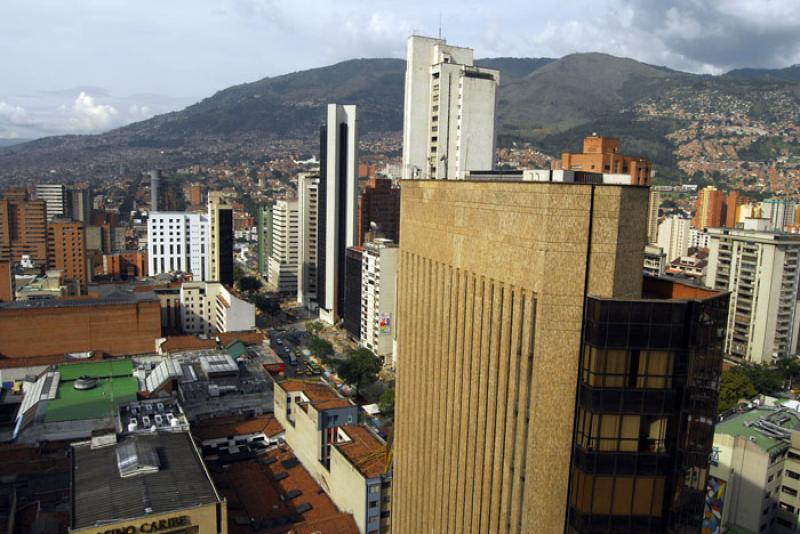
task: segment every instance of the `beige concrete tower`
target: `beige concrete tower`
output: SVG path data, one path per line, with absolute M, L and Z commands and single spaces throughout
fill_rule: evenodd
M 641 298 L 643 252 L 646 241 L 648 190 L 644 187 L 530 182 L 406 181 L 402 184 L 400 269 L 398 303 L 397 409 L 394 475 L 393 526 L 396 533 L 469 532 L 564 532 L 585 296 Z

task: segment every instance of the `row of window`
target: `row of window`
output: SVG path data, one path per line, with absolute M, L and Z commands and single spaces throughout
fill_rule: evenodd
M 626 476 L 598 476 L 586 474 L 578 470 L 574 470 L 570 499 L 571 506 L 577 511 L 584 514 L 605 515 L 618 515 L 661 516 L 663 505 L 665 486 L 665 477 Z
M 668 389 L 673 388 L 673 375 L 675 360 L 675 353 L 655 350 L 625 350 L 603 349 L 587 346 L 585 353 L 582 374 L 583 383 L 596 387 L 619 388 Z

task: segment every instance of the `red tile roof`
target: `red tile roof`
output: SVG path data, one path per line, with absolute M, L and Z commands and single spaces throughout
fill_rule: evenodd
M 248 419 L 243 419 L 237 416 L 233 416 L 216 418 L 200 422 L 192 425 L 192 432 L 195 437 L 202 441 L 211 439 L 262 432 L 268 437 L 273 437 L 283 432 L 285 430 L 272 413 L 257 417 Z
M 388 455 L 388 447 L 365 427 L 358 425 L 348 425 L 341 428 L 352 441 L 339 443 L 334 445 L 351 463 L 363 475 L 367 478 L 373 478 L 385 473 Z

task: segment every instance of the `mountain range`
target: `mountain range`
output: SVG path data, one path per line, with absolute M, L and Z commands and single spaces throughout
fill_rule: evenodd
M 227 88 L 182 110 L 157 116 L 99 135 L 50 137 L 0 149 L 0 180 L 55 170 L 66 175 L 89 167 L 98 178 L 122 161 L 130 168 L 155 164 L 163 166 L 186 164 L 189 157 L 202 162 L 207 145 L 219 143 L 245 157 L 255 151 L 263 155 L 264 148 L 253 140 L 292 138 L 314 139 L 324 115 L 324 106 L 330 102 L 359 104 L 360 129 L 363 134 L 401 131 L 405 61 L 398 59 L 355 59 L 324 67 L 277 76 Z M 677 173 L 675 145 L 666 137 L 682 124 L 673 117 L 650 117 L 643 123 L 637 110 L 642 104 L 676 96 L 676 91 L 691 97 L 710 91 L 736 95 L 754 103 L 752 109 L 765 107 L 758 102 L 765 90 L 784 90 L 796 97 L 800 92 L 800 66 L 777 70 L 741 69 L 722 76 L 697 75 L 599 53 L 581 53 L 558 58 L 488 58 L 476 63 L 501 70 L 497 107 L 497 133 L 500 146 L 516 142 L 530 142 L 550 155 L 579 148 L 582 136 L 596 132 L 620 137 L 626 152 L 646 155 L 667 172 Z M 104 151 L 115 156 L 91 165 L 86 162 Z

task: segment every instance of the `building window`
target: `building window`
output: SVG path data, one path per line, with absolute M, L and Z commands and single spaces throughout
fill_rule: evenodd
M 786 474 L 789 478 L 797 480 L 800 480 L 800 474 L 798 473 L 787 469 L 786 472 Z
M 798 491 L 792 488 L 786 486 L 782 486 L 781 491 L 791 496 L 796 496 L 798 495 Z

